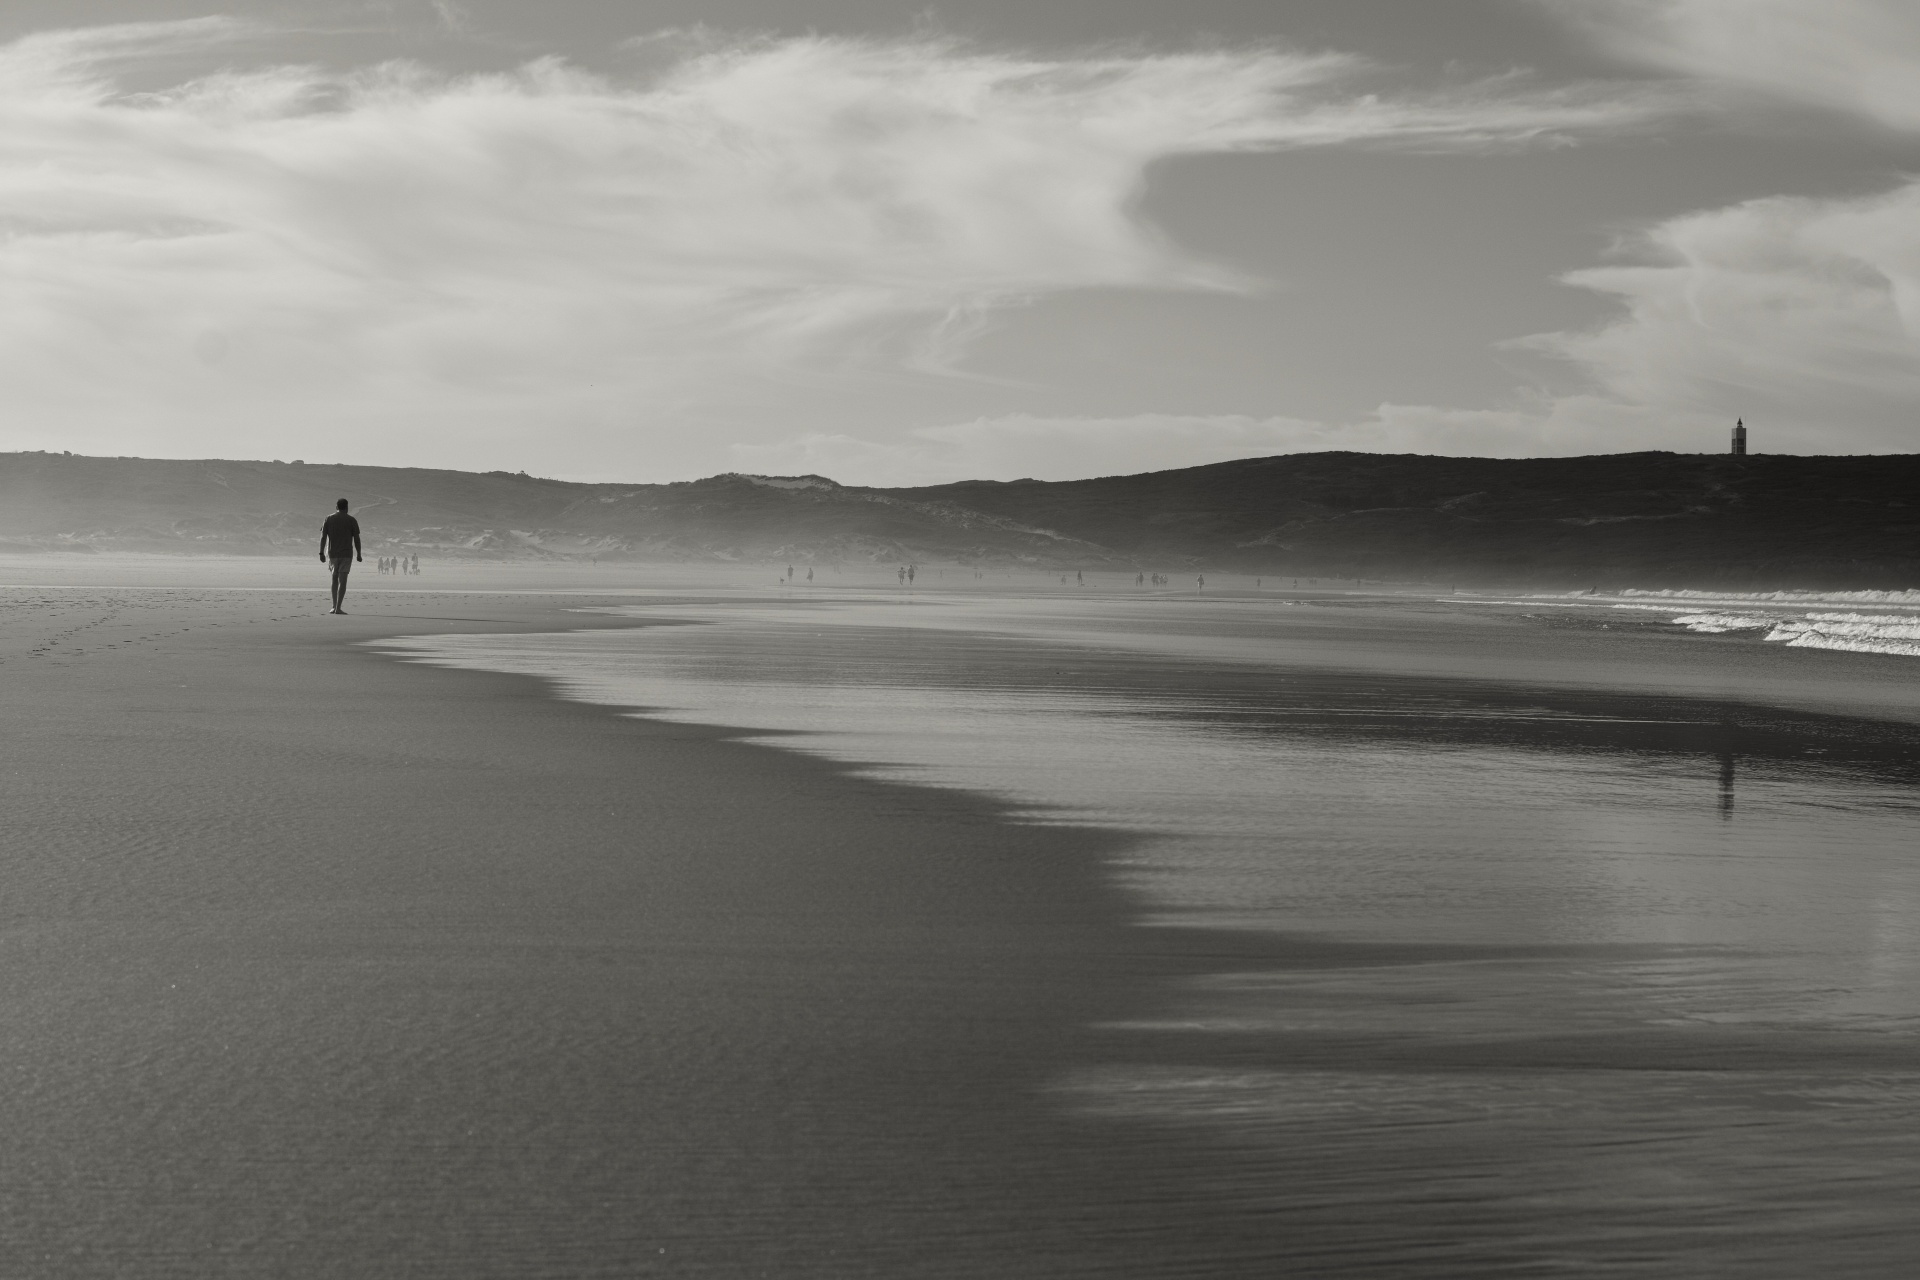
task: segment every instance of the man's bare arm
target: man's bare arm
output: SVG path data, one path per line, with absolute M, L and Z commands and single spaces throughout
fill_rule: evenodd
M 361 539 L 356 524 L 356 531 L 353 537 L 353 542 L 356 561 L 363 561 L 363 556 L 361 553 Z

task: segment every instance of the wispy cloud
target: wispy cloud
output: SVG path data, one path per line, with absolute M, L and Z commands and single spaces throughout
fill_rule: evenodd
M 98 102 L 114 96 L 114 74 L 130 66 L 185 52 L 237 46 L 259 31 L 255 25 L 219 15 L 193 19 L 123 24 L 37 32 L 0 46 L 0 91 L 9 100 L 44 104 Z
M 1617 53 L 1650 65 L 1792 101 L 1849 112 L 1897 130 L 1920 130 L 1920 8 L 1908 0 L 1539 0 Z
M 1049 292 L 1093 287 L 1230 288 L 1239 282 L 1167 241 L 1135 209 L 1149 166 L 1172 155 L 1337 145 L 1488 148 L 1632 127 L 1671 104 L 1606 88 L 1536 91 L 1506 80 L 1401 99 L 1361 91 L 1367 66 L 1348 57 L 1277 50 L 1038 59 L 930 41 L 777 40 L 704 48 L 635 83 L 610 80 L 549 59 L 503 75 L 448 77 L 402 62 L 342 75 L 294 66 L 243 67 L 136 94 L 120 81 L 126 67 L 225 40 L 239 53 L 258 29 L 209 19 L 45 33 L 0 48 L 0 361 L 15 440 L 93 448 L 279 452 L 324 432 L 307 451 L 482 463 L 531 431 L 583 458 L 637 437 L 687 459 L 722 442 L 687 442 L 682 424 L 747 378 L 854 377 L 861 369 L 947 362 L 981 315 Z
M 431 0 L 432 6 L 438 19 L 443 27 L 456 34 L 467 34 L 471 28 L 471 15 L 465 7 L 456 0 Z

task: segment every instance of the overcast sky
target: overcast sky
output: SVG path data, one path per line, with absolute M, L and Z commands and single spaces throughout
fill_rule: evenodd
M 736 469 L 876 483 L 1110 474 L 1317 448 L 1493 456 L 1720 449 L 1737 414 L 1762 452 L 1912 452 L 1920 407 L 1920 5 L 1910 0 L 403 0 L 236 0 L 217 12 L 182 0 L 7 0 L 0 21 L 0 448 L 494 468 L 581 479 L 671 480 Z

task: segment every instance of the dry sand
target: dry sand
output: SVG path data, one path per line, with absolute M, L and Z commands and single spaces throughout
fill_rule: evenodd
M 219 586 L 224 569 L 88 565 L 99 586 L 0 589 L 0 835 L 4 1040 L 0 1042 L 0 1274 L 54 1276 L 1008 1276 L 1236 1274 L 1265 1246 L 1258 1206 L 1208 1200 L 1208 1153 L 1067 1114 L 1050 1086 L 1093 1057 L 1091 1025 L 1130 1015 L 1165 962 L 1148 957 L 1097 864 L 1117 835 L 1017 825 L 976 797 L 852 778 L 830 764 L 693 726 L 661 724 L 555 699 L 535 680 L 404 664 L 352 643 L 395 634 L 632 624 L 564 612 L 581 598 L 434 593 L 361 570 L 346 618 L 327 617 L 321 575 L 252 565 L 253 590 Z M 270 589 L 273 573 L 309 583 L 300 595 Z

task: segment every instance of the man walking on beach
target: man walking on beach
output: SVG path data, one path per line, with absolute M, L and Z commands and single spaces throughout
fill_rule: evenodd
M 331 614 L 344 614 L 343 603 L 349 573 L 354 561 L 362 558 L 360 532 L 357 520 L 348 513 L 349 500 L 342 498 L 337 501 L 337 511 L 324 521 L 321 539 L 320 558 L 331 565 Z

